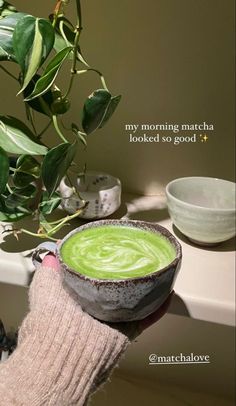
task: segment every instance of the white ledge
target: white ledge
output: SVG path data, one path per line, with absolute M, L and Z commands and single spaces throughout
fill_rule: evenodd
M 175 284 L 175 295 L 169 311 L 174 314 L 183 315 L 196 319 L 233 326 L 235 322 L 235 273 L 234 275 L 235 261 L 234 243 L 232 240 L 212 248 L 201 248 L 192 244 L 174 228 L 173 228 L 165 207 L 165 200 L 163 196 L 140 197 L 132 195 L 125 195 L 122 206 L 118 212 L 113 215 L 113 218 L 133 218 L 148 221 L 157 222 L 171 231 L 181 243 L 183 251 L 183 258 L 182 265 Z M 32 275 L 33 267 L 29 255 L 30 249 L 39 244 L 40 240 L 21 235 L 19 244 L 13 236 L 3 237 L 1 234 L 0 241 L 0 260 L 1 264 L 0 269 L 0 282 L 24 286 L 28 285 Z M 72 229 L 79 226 L 79 220 L 72 223 L 69 227 L 65 228 L 59 238 L 61 238 Z M 23 227 L 30 226 L 30 221 L 25 219 Z

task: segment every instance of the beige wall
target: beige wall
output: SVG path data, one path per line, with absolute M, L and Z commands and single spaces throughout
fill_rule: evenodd
M 170 180 L 176 177 L 194 175 L 214 176 L 229 179 L 233 179 L 234 159 L 234 57 L 233 30 L 234 0 L 152 0 L 121 0 L 117 1 L 105 0 L 94 1 L 86 0 L 84 4 L 84 30 L 81 44 L 88 61 L 102 71 L 106 77 L 108 86 L 113 93 L 121 93 L 123 97 L 122 102 L 114 117 L 105 128 L 89 137 L 88 153 L 80 153 L 81 167 L 86 160 L 89 169 L 105 170 L 120 177 L 126 189 L 143 193 L 155 193 Z M 176 146 L 163 144 L 129 144 L 129 137 L 123 127 L 128 123 L 161 123 L 166 122 L 200 123 L 204 121 L 214 124 L 215 130 L 207 143 L 195 143 Z M 1 114 L 21 115 L 20 102 L 10 95 L 12 86 L 5 77 L 0 85 L 1 97 Z M 73 100 L 83 98 L 100 85 L 99 80 L 91 73 L 87 78 L 81 77 L 73 94 Z M 55 1 L 34 2 L 17 0 L 13 3 L 20 9 L 43 16 L 49 12 Z M 69 112 L 75 122 L 79 118 L 81 101 Z

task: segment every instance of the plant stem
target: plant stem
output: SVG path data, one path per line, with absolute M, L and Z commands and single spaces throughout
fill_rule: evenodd
M 71 46 L 71 45 L 68 41 L 63 28 L 63 21 L 64 20 L 60 21 L 59 26 L 60 32 L 66 44 L 66 46 Z
M 54 27 L 56 26 L 57 20 L 60 13 L 63 1 L 61 0 L 57 0 L 57 1 L 53 14 L 54 15 L 52 25 Z
M 80 195 L 79 191 L 77 189 L 73 184 L 73 183 L 70 178 L 67 172 L 66 176 L 68 181 L 70 185 L 73 190 L 74 194 L 75 193 L 84 205 L 86 202 Z
M 48 235 L 52 235 L 54 234 L 58 231 L 59 231 L 62 226 L 65 225 L 66 222 L 71 220 L 79 216 L 87 205 L 88 203 L 89 202 L 85 202 L 83 207 L 78 210 L 73 214 L 65 217 L 62 219 L 61 223 L 58 224 L 50 230 L 50 234 Z
M 35 181 L 36 183 L 36 191 L 37 189 L 36 195 L 33 202 L 32 203 L 30 207 L 31 210 L 33 211 L 37 210 L 40 203 L 43 191 L 43 183 L 42 178 L 40 178 Z
M 73 46 L 73 56 L 71 70 L 71 75 L 69 84 L 68 89 L 64 97 L 65 98 L 68 96 L 72 88 L 74 80 L 75 74 L 77 73 L 76 69 L 77 57 L 77 52 L 80 36 L 83 28 L 82 25 L 82 16 L 80 0 L 76 0 L 77 10 L 77 22 L 75 30 L 76 33 Z
M 15 232 L 13 231 L 21 233 L 20 232 L 36 237 L 43 239 L 45 238 L 49 239 L 53 241 L 57 241 L 57 239 L 53 238 L 52 235 L 53 235 L 58 231 L 69 221 L 79 216 L 88 203 L 86 202 L 83 207 L 76 211 L 74 214 L 66 216 L 67 217 L 62 218 L 60 223 L 56 224 L 49 232 L 38 233 L 34 233 L 26 229 L 14 230 L 11 231 Z
M 79 18 L 79 16 L 78 15 L 78 19 L 76 27 L 76 33 L 74 41 L 73 52 L 73 58 L 72 63 L 71 74 L 76 74 L 76 70 L 77 56 L 77 50 L 81 33 L 83 28 L 82 29 L 81 22 L 81 13 Z
M 9 192 L 9 193 L 13 194 L 13 191 L 8 183 L 7 182 L 6 186 Z
M 0 64 L 0 68 L 7 74 L 12 78 L 18 82 L 19 84 L 18 78 L 15 76 L 4 67 L 1 65 Z
M 62 141 L 66 143 L 68 142 L 62 133 L 60 129 L 58 124 L 57 117 L 58 116 L 54 115 L 52 117 L 54 127 L 57 133 L 62 140 Z
M 52 237 L 47 233 L 35 233 L 28 231 L 30 230 L 25 229 L 22 229 L 18 230 L 13 230 L 13 233 L 18 231 L 18 233 L 23 233 L 36 237 L 43 239 L 46 238 L 44 239 L 49 239 L 53 241 L 57 241 L 57 239 Z
M 40 139 L 44 133 L 45 133 L 52 123 L 52 120 L 49 121 L 49 122 L 43 130 L 38 134 L 38 138 Z
M 26 105 L 26 115 L 28 112 L 28 119 L 31 125 L 35 135 L 38 136 L 37 133 L 36 127 L 35 127 L 33 115 L 30 107 Z
M 109 91 L 105 81 L 105 79 L 101 72 L 99 70 L 92 68 L 87 68 L 89 69 L 79 70 L 75 73 L 79 74 L 77 75 L 81 74 L 86 73 L 90 71 L 92 71 L 98 74 L 99 75 L 104 89 L 108 91 Z
M 81 28 L 82 31 L 82 17 L 81 4 L 80 0 L 76 0 L 77 12 L 77 14 L 79 25 Z

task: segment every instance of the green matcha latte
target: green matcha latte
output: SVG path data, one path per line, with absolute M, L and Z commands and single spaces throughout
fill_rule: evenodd
M 104 225 L 85 229 L 69 237 L 63 244 L 61 248 L 61 257 L 64 263 L 72 269 L 86 276 L 96 279 L 122 279 L 134 277 L 142 277 L 162 269 L 173 261 L 176 255 L 175 249 L 167 239 L 160 234 L 134 227 L 126 226 Z

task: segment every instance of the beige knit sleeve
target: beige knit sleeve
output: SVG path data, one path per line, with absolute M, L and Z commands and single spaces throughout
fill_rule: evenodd
M 126 336 L 114 329 L 96 320 L 81 310 L 74 297 L 63 287 L 59 273 L 52 269 L 41 267 L 36 273 L 30 289 L 30 305 L 31 309 L 20 328 L 17 348 L 7 361 L 0 364 L 0 406 L 57 406 L 84 405 L 89 396 L 108 376 L 129 342 Z

